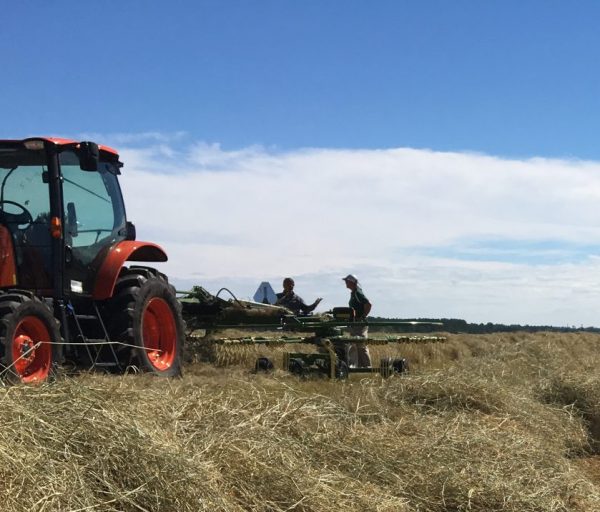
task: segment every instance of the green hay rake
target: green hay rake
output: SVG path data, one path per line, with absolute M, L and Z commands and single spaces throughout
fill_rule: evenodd
M 285 308 L 246 301 L 240 301 L 236 298 L 225 300 L 213 295 L 200 287 L 196 287 L 190 292 L 179 292 L 185 294 L 181 299 L 183 315 L 191 332 L 201 329 L 211 335 L 224 329 L 238 329 L 246 331 L 255 329 L 274 330 L 273 336 L 263 337 L 244 336 L 229 338 L 208 336 L 205 343 L 220 347 L 231 353 L 249 346 L 263 346 L 283 350 L 283 368 L 291 373 L 304 377 L 317 374 L 331 378 L 345 379 L 351 374 L 378 374 L 384 377 L 405 372 L 409 366 L 405 358 L 382 357 L 379 366 L 369 367 L 354 367 L 349 364 L 348 347 L 355 343 L 371 345 L 439 343 L 446 340 L 445 336 L 419 335 L 389 335 L 372 337 L 350 336 L 345 333 L 348 328 L 365 327 L 374 328 L 389 327 L 440 328 L 444 325 L 440 322 L 396 321 L 353 321 L 353 311 L 349 308 L 336 308 L 323 315 L 296 316 Z M 275 366 L 271 358 L 263 356 L 255 360 L 255 371 L 271 371 Z M 315 346 L 317 353 L 286 350 L 300 344 Z M 194 335 L 195 342 L 200 339 Z

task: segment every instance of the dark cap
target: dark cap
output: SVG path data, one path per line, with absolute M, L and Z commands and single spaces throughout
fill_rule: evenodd
M 350 274 L 343 278 L 342 279 L 342 280 L 351 282 L 356 283 L 358 283 L 358 280 L 356 276 L 351 274 Z

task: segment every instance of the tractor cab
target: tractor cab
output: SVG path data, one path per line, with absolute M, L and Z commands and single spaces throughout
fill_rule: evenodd
M 22 142 L 0 140 L 0 287 L 17 287 L 33 290 L 45 295 L 92 294 L 98 270 L 104 255 L 113 245 L 123 240 L 135 238 L 133 226 L 127 223 L 123 201 L 117 177 L 121 165 L 115 152 L 91 143 L 56 142 L 43 139 L 30 139 Z

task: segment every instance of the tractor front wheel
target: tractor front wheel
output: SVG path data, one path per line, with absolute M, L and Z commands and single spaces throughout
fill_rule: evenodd
M 123 268 L 115 286 L 115 296 L 111 300 L 110 311 L 113 322 L 111 339 L 126 341 L 127 346 L 120 352 L 124 357 L 122 363 L 127 365 L 134 361 L 141 369 L 163 376 L 180 376 L 182 353 L 185 336 L 185 330 L 181 312 L 181 306 L 176 297 L 174 288 L 168 282 L 164 275 L 151 268 L 133 267 Z
M 0 349 L 2 354 L 0 358 L 1 376 L 14 383 L 40 383 L 46 381 L 53 373 L 56 365 L 60 359 L 60 337 L 59 324 L 46 304 L 36 297 L 27 293 L 14 292 L 0 294 Z

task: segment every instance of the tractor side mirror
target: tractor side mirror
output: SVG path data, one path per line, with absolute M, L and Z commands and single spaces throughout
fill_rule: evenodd
M 72 202 L 68 202 L 67 205 L 66 231 L 73 237 L 79 236 L 78 235 L 77 215 L 76 213 L 75 204 Z
M 135 241 L 136 239 L 136 230 L 135 226 L 132 222 L 128 221 L 126 223 L 126 240 Z
M 80 168 L 85 171 L 92 171 L 94 172 L 98 170 L 99 158 L 99 149 L 97 144 L 92 142 L 81 142 L 79 145 L 79 152 Z

